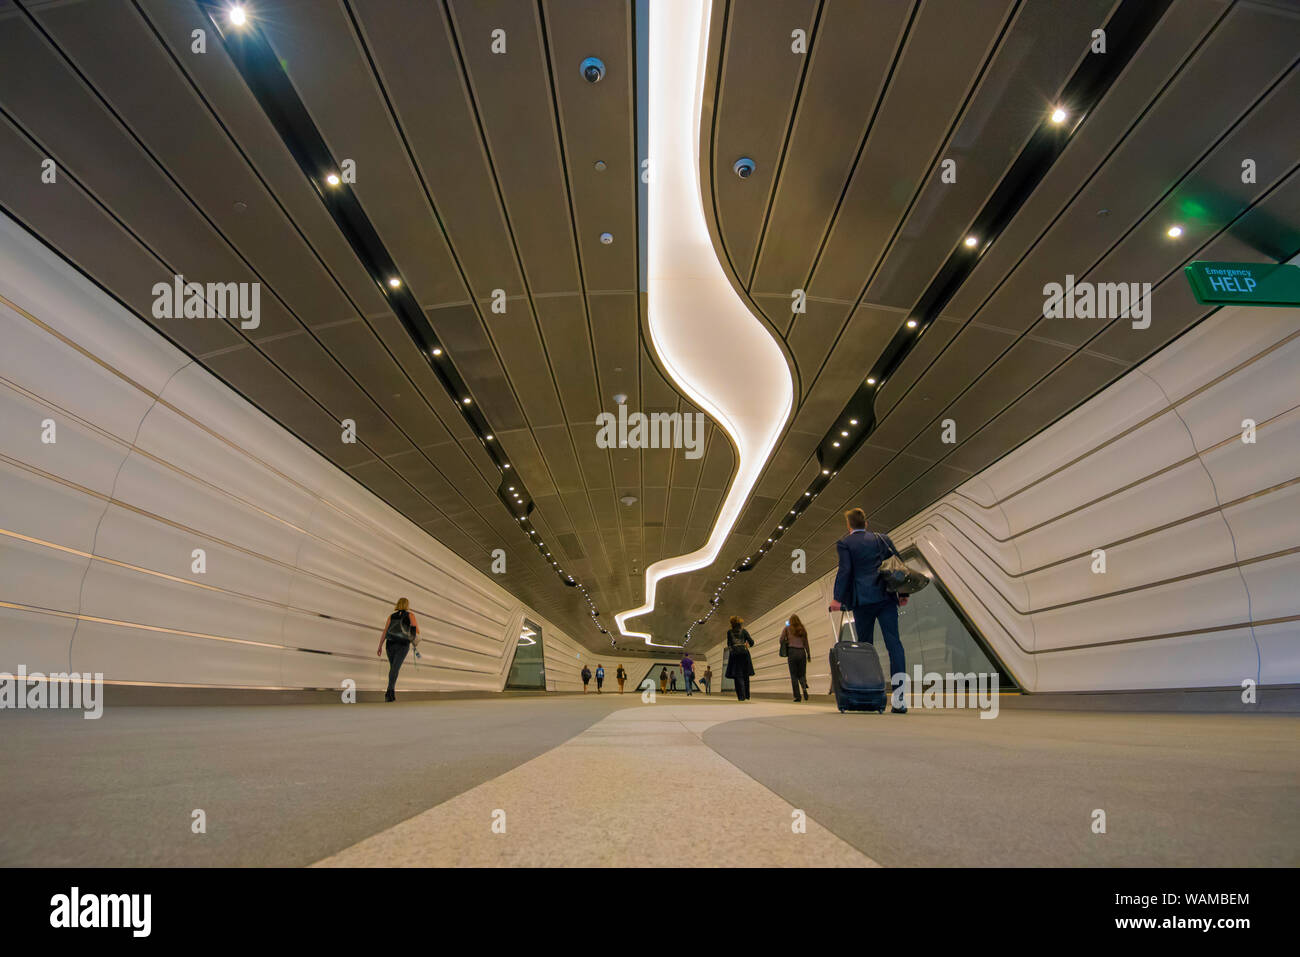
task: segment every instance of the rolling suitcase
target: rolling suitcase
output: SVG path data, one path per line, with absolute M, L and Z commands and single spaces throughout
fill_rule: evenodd
M 835 695 L 839 711 L 874 711 L 883 714 L 889 697 L 888 686 L 873 644 L 848 641 L 839 641 L 831 647 L 829 658 L 832 691 Z

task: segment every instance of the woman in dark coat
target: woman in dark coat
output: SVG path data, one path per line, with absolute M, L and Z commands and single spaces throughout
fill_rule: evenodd
M 743 619 L 734 615 L 730 620 L 730 628 L 726 637 L 726 646 L 729 651 L 729 658 L 725 675 L 733 680 L 738 701 L 747 701 L 750 696 L 750 676 L 755 674 L 749 649 L 753 646 L 754 641 L 743 627 Z

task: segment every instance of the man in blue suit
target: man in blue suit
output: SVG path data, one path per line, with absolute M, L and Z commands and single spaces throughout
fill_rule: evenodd
M 866 513 L 860 508 L 854 508 L 844 513 L 850 533 L 837 542 L 838 568 L 833 594 L 832 610 L 844 609 L 853 612 L 857 641 L 874 644 L 874 623 L 879 620 L 889 659 L 892 687 L 897 675 L 906 675 L 904 651 L 899 637 L 897 597 L 884 589 L 879 579 L 880 563 L 890 555 L 898 556 L 898 551 L 888 536 L 867 531 Z M 891 713 L 906 713 L 906 705 L 900 708 L 891 708 Z

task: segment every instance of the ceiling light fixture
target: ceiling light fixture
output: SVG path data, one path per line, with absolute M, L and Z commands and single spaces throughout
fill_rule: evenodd
M 705 568 L 717 559 L 794 409 L 793 379 L 784 355 L 766 326 L 749 309 L 732 286 L 713 246 L 700 192 L 697 133 L 701 111 L 703 50 L 707 48 L 711 0 L 649 4 L 649 158 L 654 174 L 649 185 L 647 215 L 647 323 L 653 348 L 664 370 L 680 391 L 724 430 L 736 448 L 736 468 L 706 543 L 692 552 L 656 562 L 645 570 L 645 603 L 614 616 L 621 633 L 656 646 L 651 634 L 628 631 L 628 620 L 654 611 L 657 584 L 662 578 Z M 748 387 L 750 377 L 766 384 L 760 391 Z M 731 370 L 744 367 L 750 375 L 740 378 Z M 728 355 L 729 363 L 718 364 L 717 355 Z
M 969 248 L 975 248 L 978 244 L 978 239 L 974 236 L 967 236 L 964 241 L 964 245 Z
M 917 324 L 918 324 L 916 320 L 908 320 L 906 324 L 907 328 L 912 329 L 916 328 Z
M 1183 228 L 1179 225 L 1173 225 L 1167 231 L 1167 235 L 1171 238 L 1178 238 L 1182 236 L 1183 232 Z
M 245 9 L 242 5 L 235 5 L 230 8 L 228 12 L 228 18 L 231 23 L 238 27 L 244 26 L 247 22 L 247 15 Z
M 440 356 L 443 354 L 443 350 L 439 347 L 434 347 L 431 351 L 433 356 Z
M 333 186 L 338 186 L 341 181 L 339 177 L 336 173 L 330 173 L 325 178 L 328 185 Z
M 1059 107 L 1054 109 L 1051 115 L 1051 121 L 1055 124 L 1060 125 L 1065 121 L 1068 115 L 1064 109 Z
M 395 289 L 399 288 L 402 284 L 400 279 L 396 277 L 390 277 L 387 282 L 389 287 Z

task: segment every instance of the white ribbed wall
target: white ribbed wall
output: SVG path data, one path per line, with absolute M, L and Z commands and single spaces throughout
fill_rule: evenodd
M 914 544 L 1023 687 L 1029 692 L 1228 687 L 1256 677 L 1263 685 L 1300 684 L 1300 318 L 1300 309 L 1224 308 L 1109 388 L 891 533 L 900 550 Z M 823 676 L 832 627 L 825 610 L 833 572 L 754 621 L 756 691 L 788 691 L 784 661 L 776 656 L 776 637 L 786 614 L 797 610 L 816 638 L 813 672 Z M 1257 443 L 1242 443 L 1242 420 L 1257 422 Z M 1093 549 L 1106 550 L 1106 574 L 1093 574 Z
M 546 664 L 558 691 L 581 686 L 567 666 L 583 648 L 243 400 L 4 217 L 0 217 L 0 294 L 18 307 L 0 306 L 0 670 L 103 672 L 108 681 L 261 688 L 338 688 L 345 677 L 367 690 L 385 686 L 387 663 L 375 657 L 380 628 L 396 597 L 408 596 L 421 625 L 423 660 L 407 659 L 399 686 L 409 690 L 501 690 L 524 615 L 542 625 Z M 191 552 L 206 550 L 206 574 L 191 573 Z M 41 443 L 44 419 L 57 423 L 57 443 Z

